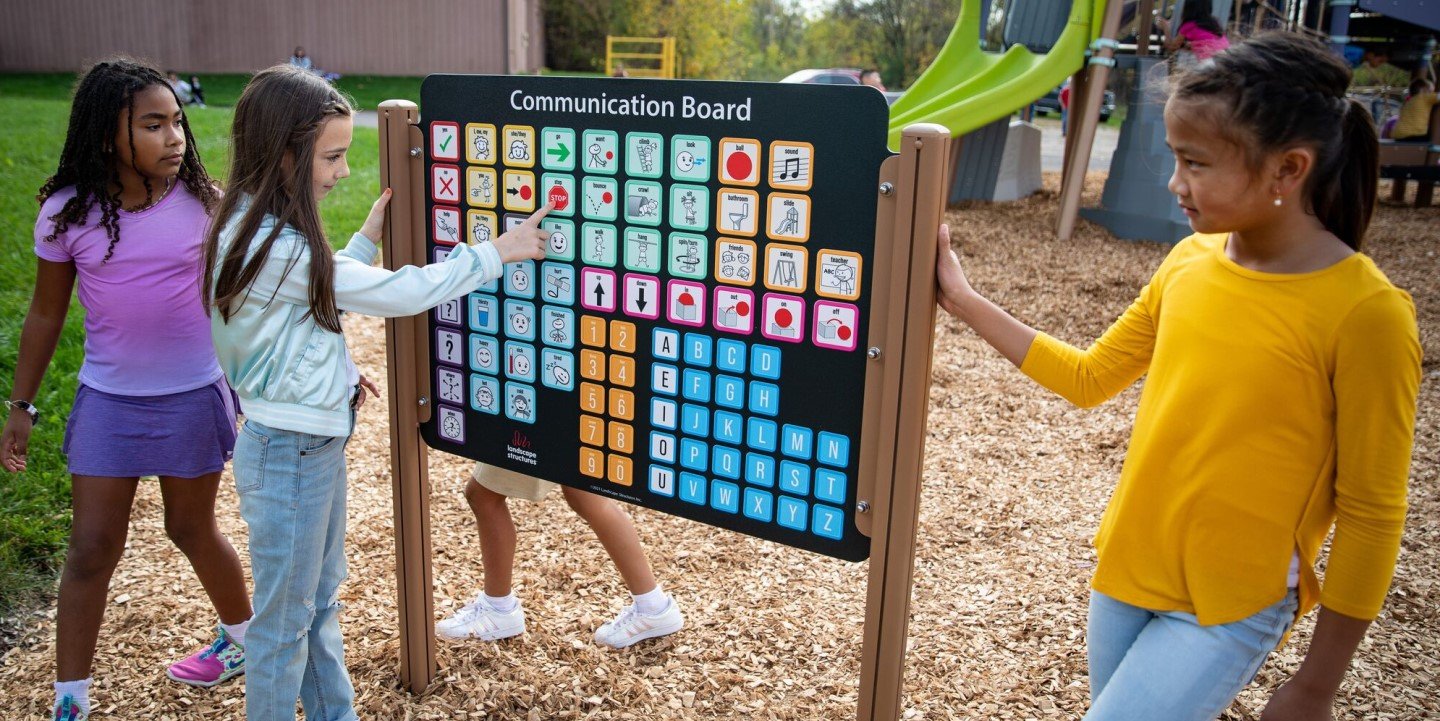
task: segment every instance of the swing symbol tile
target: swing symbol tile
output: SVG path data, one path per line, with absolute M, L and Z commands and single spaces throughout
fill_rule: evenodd
M 771 244 L 766 247 L 765 270 L 765 286 L 772 290 L 800 293 L 805 291 L 807 284 L 808 251 L 803 247 L 778 244 Z

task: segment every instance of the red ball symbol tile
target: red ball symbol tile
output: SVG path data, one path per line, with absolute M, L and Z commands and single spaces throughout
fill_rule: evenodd
M 519 194 L 522 199 L 527 201 L 531 199 L 532 195 L 532 190 L 529 185 L 524 185 L 519 188 Z
M 732 178 L 739 180 L 747 179 L 751 174 L 753 167 L 752 159 L 746 153 L 737 151 L 730 154 L 725 161 L 727 174 Z
M 783 328 L 789 328 L 792 324 L 794 320 L 792 312 L 786 308 L 780 308 L 775 314 L 775 323 Z

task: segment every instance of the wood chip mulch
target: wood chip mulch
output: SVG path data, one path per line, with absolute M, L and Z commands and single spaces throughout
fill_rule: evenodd
M 689 625 L 679 634 L 618 653 L 597 648 L 590 635 L 623 605 L 624 589 L 602 549 L 557 493 L 538 504 L 512 503 L 520 535 L 516 580 L 531 627 L 525 637 L 501 643 L 441 644 L 439 682 L 422 696 L 398 689 L 391 491 L 384 399 L 368 404 L 350 450 L 350 578 L 343 591 L 347 657 L 365 719 L 847 719 L 855 716 L 867 565 L 841 562 L 641 509 L 631 509 L 658 575 L 683 606 Z M 947 317 L 939 322 L 904 708 L 906 719 L 1075 719 L 1088 701 L 1084 639 L 1087 584 L 1095 557 L 1089 544 L 1125 452 L 1139 386 L 1096 410 L 1078 410 L 1029 382 L 975 335 Z M 1367 247 L 1382 269 L 1416 298 L 1426 356 L 1404 546 L 1388 604 L 1363 643 L 1336 705 L 1337 719 L 1440 718 L 1440 384 L 1440 209 L 1381 207 Z M 1044 191 L 1018 203 L 965 205 L 948 212 L 974 285 L 1023 319 L 1073 343 L 1088 344 L 1123 310 L 1165 255 L 1168 246 L 1118 241 L 1083 220 L 1073 242 L 1054 240 L 1057 178 L 1049 174 Z M 95 667 L 96 719 L 243 719 L 243 683 L 203 691 L 166 681 L 162 668 L 210 639 L 215 619 L 186 561 L 165 539 L 158 486 L 145 482 L 136 500 L 128 547 L 113 581 Z M 481 575 L 477 534 L 461 493 L 468 465 L 463 459 L 431 453 L 436 613 L 444 616 L 479 590 Z M 0 707 L 4 718 L 44 718 L 52 697 L 54 605 L 17 620 L 25 632 L 0 659 Z M 1222 718 L 1257 720 L 1267 696 L 1297 668 L 1313 628 L 1313 613 Z M 363 371 L 384 379 L 383 325 L 377 319 L 350 319 L 351 346 Z M 227 474 L 217 509 L 222 528 L 244 555 L 246 533 Z M 1086 202 L 1097 202 L 1103 174 L 1089 179 Z

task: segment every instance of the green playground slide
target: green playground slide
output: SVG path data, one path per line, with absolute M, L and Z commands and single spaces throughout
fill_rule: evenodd
M 959 20 L 936 58 L 891 109 L 888 140 L 892 148 L 897 146 L 903 127 L 916 123 L 937 123 L 945 126 L 957 137 L 1005 117 L 1046 94 L 1080 69 L 1085 61 L 1085 52 L 1098 32 L 1106 0 L 1074 0 L 1065 29 L 1048 53 L 1037 55 L 1019 44 L 1000 54 L 985 52 L 979 48 L 981 0 L 963 0 Z

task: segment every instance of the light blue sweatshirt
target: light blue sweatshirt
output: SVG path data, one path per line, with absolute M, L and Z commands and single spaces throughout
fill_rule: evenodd
M 269 427 L 324 436 L 347 436 L 352 432 L 349 405 L 358 377 L 342 333 L 328 332 L 306 315 L 309 309 L 309 249 L 298 232 L 288 226 L 282 231 L 244 301 L 226 323 L 217 311 L 211 312 L 212 334 L 218 360 L 247 417 Z M 421 267 L 409 266 L 393 271 L 371 266 L 377 251 L 375 243 L 357 232 L 344 249 L 334 254 L 335 301 L 340 310 L 382 317 L 401 317 L 419 314 L 450 299 L 458 298 L 501 276 L 501 258 L 492 244 L 456 246 L 444 262 Z M 234 240 L 234 230 L 245 208 L 236 211 L 219 236 L 219 257 L 223 257 Z M 251 256 L 273 227 L 276 219 L 267 214 L 251 244 Z

